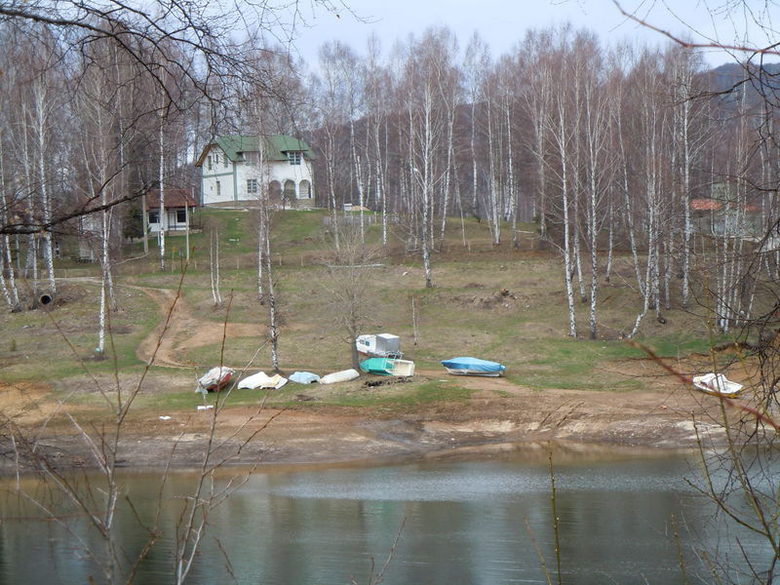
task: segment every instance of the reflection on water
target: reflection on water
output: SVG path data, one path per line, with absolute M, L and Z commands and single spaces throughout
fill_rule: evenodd
M 235 581 L 242 584 L 287 585 L 370 583 L 391 555 L 383 582 L 389 585 L 426 583 L 465 584 L 546 583 L 545 570 L 555 571 L 549 471 L 545 463 L 515 457 L 498 460 L 417 463 L 387 467 L 288 471 L 254 474 L 220 507 L 211 513 L 208 534 L 189 583 L 209 584 Z M 679 551 L 681 545 L 689 581 L 697 582 L 693 574 L 704 575 L 703 582 L 710 582 L 693 546 L 707 545 L 712 511 L 682 479 L 696 474 L 683 458 L 556 462 L 562 567 L 565 584 L 683 584 Z M 65 518 L 64 523 L 30 519 L 34 511 L 10 495 L 2 503 L 0 583 L 87 583 L 91 574 L 101 580 L 85 551 L 102 543 L 83 517 Z M 159 475 L 129 474 L 122 478 L 125 493 L 144 522 L 151 523 L 160 509 L 159 525 L 164 535 L 141 566 L 135 582 L 147 585 L 172 582 L 175 525 L 181 496 L 192 489 L 193 476 L 177 473 L 167 484 L 158 507 Z M 117 530 L 128 559 L 134 559 L 149 536 L 126 506 L 117 519 Z M 685 533 L 681 540 L 673 538 L 675 524 Z M 745 546 L 760 547 L 761 541 L 746 539 Z M 65 510 L 65 501 L 51 503 Z

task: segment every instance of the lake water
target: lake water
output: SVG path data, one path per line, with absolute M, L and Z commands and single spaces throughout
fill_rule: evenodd
M 229 583 L 273 585 L 334 585 L 375 583 L 387 560 L 382 582 L 388 585 L 547 583 L 546 574 L 557 583 L 551 510 L 551 479 L 547 463 L 538 453 L 471 461 L 441 461 L 378 467 L 279 470 L 252 474 L 224 503 L 210 513 L 208 530 L 187 582 L 199 585 Z M 575 585 L 713 583 L 703 559 L 718 547 L 723 560 L 735 536 L 713 528 L 713 510 L 683 479 L 697 477 L 695 465 L 681 457 L 652 458 L 612 457 L 600 460 L 571 456 L 555 464 L 562 582 Z M 75 513 L 60 522 L 36 519 L 36 511 L 8 491 L 2 502 L 0 550 L 0 584 L 65 584 L 105 582 L 86 552 L 101 549 L 102 542 L 83 516 Z M 135 582 L 147 585 L 172 583 L 175 525 L 182 495 L 191 492 L 195 476 L 181 472 L 170 477 L 161 493 L 159 473 L 125 473 L 121 479 L 125 496 L 134 506 L 123 506 L 116 523 L 117 540 L 130 560 L 137 556 L 148 536 L 136 519 L 150 522 L 160 510 L 158 524 L 163 535 L 139 569 Z M 27 480 L 23 487 L 49 505 L 68 510 L 67 503 L 49 495 L 40 485 Z M 764 558 L 771 553 L 761 540 L 742 533 L 742 544 L 751 555 Z

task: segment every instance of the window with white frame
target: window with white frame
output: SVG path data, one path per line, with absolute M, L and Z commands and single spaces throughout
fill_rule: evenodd
M 180 224 L 188 222 L 187 221 L 187 213 L 186 209 L 180 208 L 181 209 L 176 209 L 176 222 Z
M 210 154 L 207 158 L 207 166 L 208 170 L 212 170 L 212 157 Z
M 220 181 L 216 181 L 216 193 L 217 197 L 221 196 L 221 185 Z
M 149 213 L 149 223 L 152 224 L 157 224 L 159 223 L 160 213 L 159 215 L 159 210 L 150 210 Z
M 302 153 L 299 151 L 290 151 L 286 153 L 290 165 L 301 165 Z
M 226 169 L 227 168 L 229 164 L 229 160 L 227 156 L 228 155 L 223 154 L 223 165 Z
M 247 193 L 252 194 L 256 194 L 258 191 L 258 184 L 257 179 L 253 178 L 249 178 L 251 179 L 247 179 Z

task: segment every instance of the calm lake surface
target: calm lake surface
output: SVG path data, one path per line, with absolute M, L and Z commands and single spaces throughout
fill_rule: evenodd
M 557 582 L 551 509 L 551 477 L 545 457 L 536 453 L 473 461 L 428 462 L 392 466 L 276 471 L 252 474 L 224 503 L 210 513 L 208 531 L 187 583 L 200 585 L 229 583 L 275 585 L 371 584 L 392 552 L 381 582 L 389 585 L 546 583 L 545 568 Z M 563 582 L 570 584 L 682 584 L 681 554 L 689 583 L 713 583 L 702 560 L 718 547 L 721 560 L 736 536 L 713 526 L 713 509 L 684 480 L 697 478 L 696 464 L 681 457 L 651 458 L 615 457 L 598 460 L 570 456 L 555 465 Z M 87 555 L 87 549 L 99 550 L 102 542 L 83 516 L 75 513 L 63 523 L 35 518 L 38 513 L 11 491 L 15 482 L 4 481 L 0 550 L 0 584 L 73 584 L 105 581 Z M 134 513 L 125 505 L 117 520 L 118 539 L 129 560 L 137 556 L 147 538 L 136 517 L 149 522 L 161 508 L 158 524 L 164 534 L 140 568 L 135 582 L 146 585 L 172 583 L 175 526 L 182 496 L 191 492 L 195 476 L 181 472 L 169 477 L 160 501 L 160 474 L 128 473 L 121 477 L 125 496 L 133 503 Z M 23 488 L 59 509 L 68 509 L 66 502 L 51 497 L 36 483 L 26 480 Z M 754 556 L 767 557 L 770 550 L 758 539 L 742 533 L 742 545 Z

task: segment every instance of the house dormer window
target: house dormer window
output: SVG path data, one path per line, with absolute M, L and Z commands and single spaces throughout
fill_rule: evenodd
M 214 158 L 214 163 L 215 165 L 219 165 L 219 153 L 215 153 Z
M 229 161 L 227 155 L 223 155 L 223 165 L 226 169 L 228 167 L 229 163 Z
M 207 166 L 208 170 L 211 170 L 212 168 L 212 157 L 210 154 L 207 158 Z
M 289 151 L 286 153 L 290 165 L 301 165 L 301 151 Z

